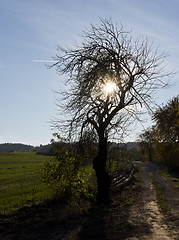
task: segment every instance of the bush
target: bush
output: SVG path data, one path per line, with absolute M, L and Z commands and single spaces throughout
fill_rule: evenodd
M 83 166 L 84 160 L 72 149 L 70 150 L 66 148 L 64 144 L 62 144 L 60 149 L 59 146 L 55 151 L 55 156 L 49 162 L 45 163 L 44 167 L 42 168 L 44 179 L 54 190 L 56 195 L 62 199 L 70 199 L 75 196 L 77 198 L 91 198 L 95 195 L 95 190 L 91 188 L 90 183 L 90 179 L 92 176 L 92 172 L 88 168 Z

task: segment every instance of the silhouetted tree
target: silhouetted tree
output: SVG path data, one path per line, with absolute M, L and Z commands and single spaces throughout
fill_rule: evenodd
M 67 91 L 62 93 L 65 98 L 58 102 L 59 107 L 62 107 L 62 115 L 66 114 L 66 121 L 63 117 L 55 122 L 61 132 L 68 131 L 70 137 L 75 136 L 79 133 L 81 137 L 85 128 L 89 128 L 97 134 L 98 140 L 98 153 L 93 162 L 93 168 L 95 169 L 98 183 L 98 191 L 97 198 L 99 202 L 109 202 L 110 178 L 106 170 L 107 150 L 107 141 L 110 133 L 114 133 L 122 129 L 124 125 L 129 123 L 129 119 L 131 116 L 135 118 L 139 107 L 144 106 L 149 110 L 152 106 L 152 97 L 156 90 L 167 85 L 161 79 L 169 74 L 164 72 L 162 67 L 162 63 L 166 56 L 158 53 L 158 49 L 154 49 L 153 45 L 148 42 L 148 40 L 143 38 L 133 39 L 130 33 L 124 31 L 122 26 L 118 28 L 111 20 L 100 20 L 99 25 L 91 25 L 90 29 L 83 33 L 83 40 L 81 44 L 72 48 L 66 48 L 58 47 L 58 53 L 55 58 L 56 62 L 53 66 L 56 66 L 59 73 L 67 76 L 66 83 L 69 87 Z

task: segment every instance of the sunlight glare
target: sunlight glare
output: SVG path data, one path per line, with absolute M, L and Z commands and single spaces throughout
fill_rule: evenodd
M 108 82 L 104 85 L 104 92 L 108 95 L 112 94 L 115 90 L 116 88 L 116 84 L 113 82 L 110 81 Z

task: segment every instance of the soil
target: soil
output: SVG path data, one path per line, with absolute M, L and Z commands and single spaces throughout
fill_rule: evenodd
M 0 239 L 5 240 L 70 240 L 134 240 L 139 239 L 143 240 L 148 239 L 160 240 L 171 239 L 169 240 L 179 239 L 179 188 L 175 187 L 164 178 L 160 174 L 157 167 L 154 164 L 135 162 L 135 165 L 139 172 L 139 178 L 135 179 L 126 187 L 123 190 L 119 189 L 112 191 L 111 195 L 112 203 L 108 206 L 92 206 L 87 213 L 79 216 L 75 215 L 67 218 L 66 219 L 61 217 L 62 211 L 64 204 L 54 201 L 31 207 L 25 207 L 9 215 L 0 215 Z M 166 215 L 162 214 L 157 203 L 156 193 L 153 184 L 153 179 L 155 179 L 161 186 L 166 196 L 168 204 L 170 208 L 170 213 Z

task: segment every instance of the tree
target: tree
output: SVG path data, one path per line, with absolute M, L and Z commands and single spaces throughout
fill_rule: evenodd
M 163 107 L 159 107 L 153 115 L 153 119 L 156 123 L 155 130 L 156 128 L 156 134 L 158 138 L 159 141 L 166 142 L 178 143 L 179 141 L 179 96 L 175 97 L 171 100 L 164 106 Z
M 156 123 L 154 127 L 155 134 L 157 141 L 158 139 L 157 150 L 160 159 L 166 164 L 169 170 L 178 172 L 179 168 L 179 96 L 178 96 L 176 97 L 175 97 L 171 100 L 164 106 L 163 107 L 159 107 L 153 115 L 153 119 Z
M 144 105 L 149 110 L 152 106 L 152 97 L 156 90 L 167 85 L 161 80 L 170 73 L 165 73 L 162 67 L 162 63 L 166 56 L 163 54 L 158 53 L 158 49 L 154 49 L 153 45 L 146 39 L 141 38 L 133 39 L 130 33 L 124 31 L 122 26 L 119 27 L 110 20 L 101 20 L 99 24 L 90 26 L 89 30 L 83 32 L 83 40 L 81 44 L 72 48 L 63 48 L 58 46 L 58 52 L 55 58 L 56 63 L 52 65 L 56 67 L 58 72 L 67 76 L 65 83 L 69 86 L 69 90 L 62 93 L 64 98 L 57 103 L 61 107 L 62 115 L 66 114 L 66 118 L 69 117 L 65 122 L 63 118 L 56 122 L 56 125 L 63 134 L 66 129 L 71 137 L 79 132 L 82 137 L 84 129 L 89 129 L 97 134 L 98 142 L 98 153 L 93 162 L 93 167 L 96 172 L 98 187 L 97 201 L 102 202 L 109 202 L 110 177 L 106 170 L 107 150 L 107 141 L 111 132 L 113 134 L 125 126 L 129 124 L 129 119 L 132 115 L 135 119 L 138 108 Z
M 145 150 L 147 150 L 149 161 L 152 161 L 153 159 L 152 154 L 153 156 L 153 145 L 152 147 L 154 140 L 155 142 L 155 137 L 154 132 L 152 128 L 148 128 L 148 129 L 144 131 L 144 132 L 139 135 L 139 139 L 138 140 L 141 146 L 143 151 L 145 152 Z

